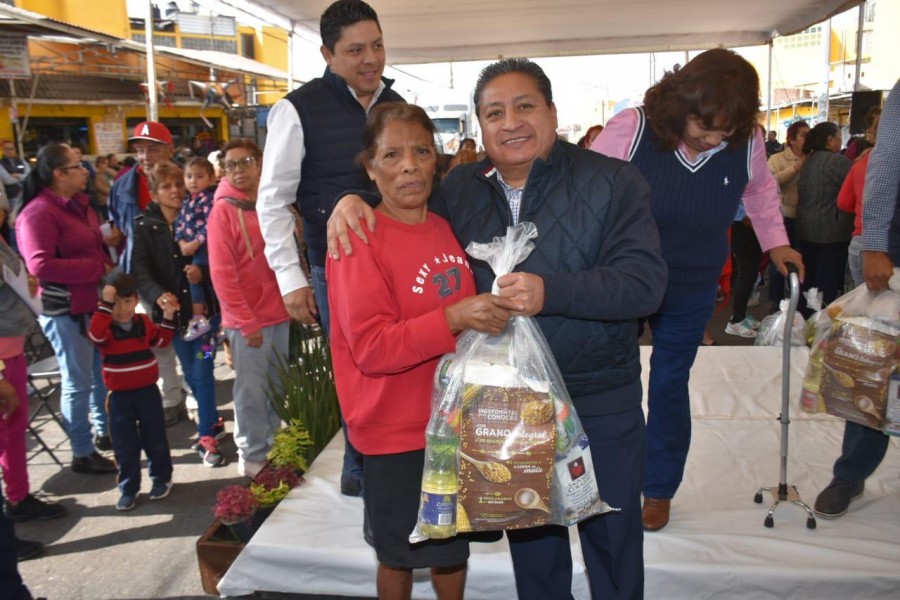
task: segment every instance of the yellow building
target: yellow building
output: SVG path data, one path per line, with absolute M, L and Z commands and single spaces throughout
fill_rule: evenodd
M 895 0 L 868 0 L 859 8 L 853 8 L 797 34 L 775 38 L 772 56 L 772 86 L 774 91 L 771 124 L 782 140 L 788 124 L 799 117 L 814 122 L 823 118 L 849 127 L 854 91 L 889 91 L 900 74 L 895 58 L 900 55 L 900 38 L 895 34 L 900 19 L 900 3 Z M 764 87 L 768 79 L 767 57 L 759 56 L 752 59 L 760 74 Z M 860 9 L 862 13 L 861 55 L 859 74 L 859 90 L 855 89 L 857 67 L 857 33 L 860 28 Z M 823 110 L 825 83 L 827 81 L 828 111 Z M 765 105 L 761 122 L 765 127 Z M 766 105 L 766 93 L 764 89 L 762 102 Z M 857 110 L 865 112 L 867 104 Z
M 15 9 L 0 3 L 0 35 L 14 36 L 28 33 L 27 48 L 31 77 L 0 82 L 0 102 L 12 118 L 0 121 L 0 137 L 20 140 L 27 156 L 51 140 L 78 144 L 90 155 L 125 152 L 130 129 L 148 115 L 147 61 L 144 20 L 128 18 L 125 0 L 17 0 Z M 171 128 L 177 145 L 211 148 L 235 135 L 258 137 L 256 107 L 272 104 L 287 92 L 288 33 L 273 27 L 253 28 L 237 24 L 233 18 L 177 13 L 153 20 L 159 120 Z

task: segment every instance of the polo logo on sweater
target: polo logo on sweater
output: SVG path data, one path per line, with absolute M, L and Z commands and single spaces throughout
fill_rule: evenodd
M 729 184 L 729 180 L 727 176 L 725 178 L 724 176 L 723 184 L 724 186 L 728 186 Z

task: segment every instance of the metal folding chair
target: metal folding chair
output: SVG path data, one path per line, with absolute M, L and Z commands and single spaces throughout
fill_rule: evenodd
M 36 453 L 47 452 L 54 461 L 61 467 L 65 467 L 53 450 L 43 439 L 39 431 L 40 423 L 35 423 L 39 416 L 45 414 L 58 424 L 64 433 L 68 436 L 62 419 L 51 403 L 61 390 L 61 376 L 56 356 L 51 356 L 31 363 L 28 367 L 28 385 L 29 403 L 31 407 L 28 423 L 28 429 L 41 447 Z M 37 355 L 30 339 L 27 345 L 32 352 L 25 351 L 31 358 Z

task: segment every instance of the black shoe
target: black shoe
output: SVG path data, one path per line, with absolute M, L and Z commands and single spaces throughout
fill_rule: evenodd
M 64 507 L 58 504 L 45 502 L 37 498 L 29 493 L 23 500 L 13 505 L 7 501 L 5 506 L 7 516 L 15 522 L 23 522 L 33 520 L 50 520 L 62 517 L 67 513 Z
M 361 479 L 353 477 L 341 477 L 340 491 L 342 495 L 353 497 L 361 497 L 363 494 L 363 488 Z
M 847 512 L 850 502 L 858 498 L 863 494 L 864 488 L 864 482 L 856 483 L 836 478 L 834 478 L 828 486 L 817 496 L 814 508 L 816 513 L 820 516 L 827 519 L 831 519 L 839 517 L 843 515 Z
M 42 556 L 44 553 L 44 547 L 42 543 L 34 541 L 24 540 L 15 537 L 16 552 L 17 554 L 17 561 L 20 562 L 36 558 Z
M 110 435 L 99 435 L 94 437 L 94 445 L 97 450 L 102 451 L 109 451 L 113 450 L 111 439 Z
M 72 465 L 72 470 L 79 473 L 98 474 L 116 473 L 117 469 L 114 462 L 100 455 L 98 452 L 95 451 L 86 456 L 73 458 Z

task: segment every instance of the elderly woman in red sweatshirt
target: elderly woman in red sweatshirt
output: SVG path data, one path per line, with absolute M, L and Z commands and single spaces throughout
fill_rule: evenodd
M 222 320 L 231 348 L 236 375 L 233 390 L 235 423 L 234 437 L 239 453 L 238 472 L 243 475 L 255 476 L 264 465 L 280 420 L 268 401 L 266 390 L 268 381 L 275 378 L 273 357 L 277 353 L 287 356 L 290 318 L 284 307 L 274 274 L 269 267 L 264 254 L 265 243 L 262 237 L 255 208 L 261 170 L 262 152 L 254 142 L 246 139 L 235 139 L 226 144 L 220 153 L 219 163 L 225 174 L 217 189 L 208 224 L 208 245 L 211 276 L 220 301 Z

